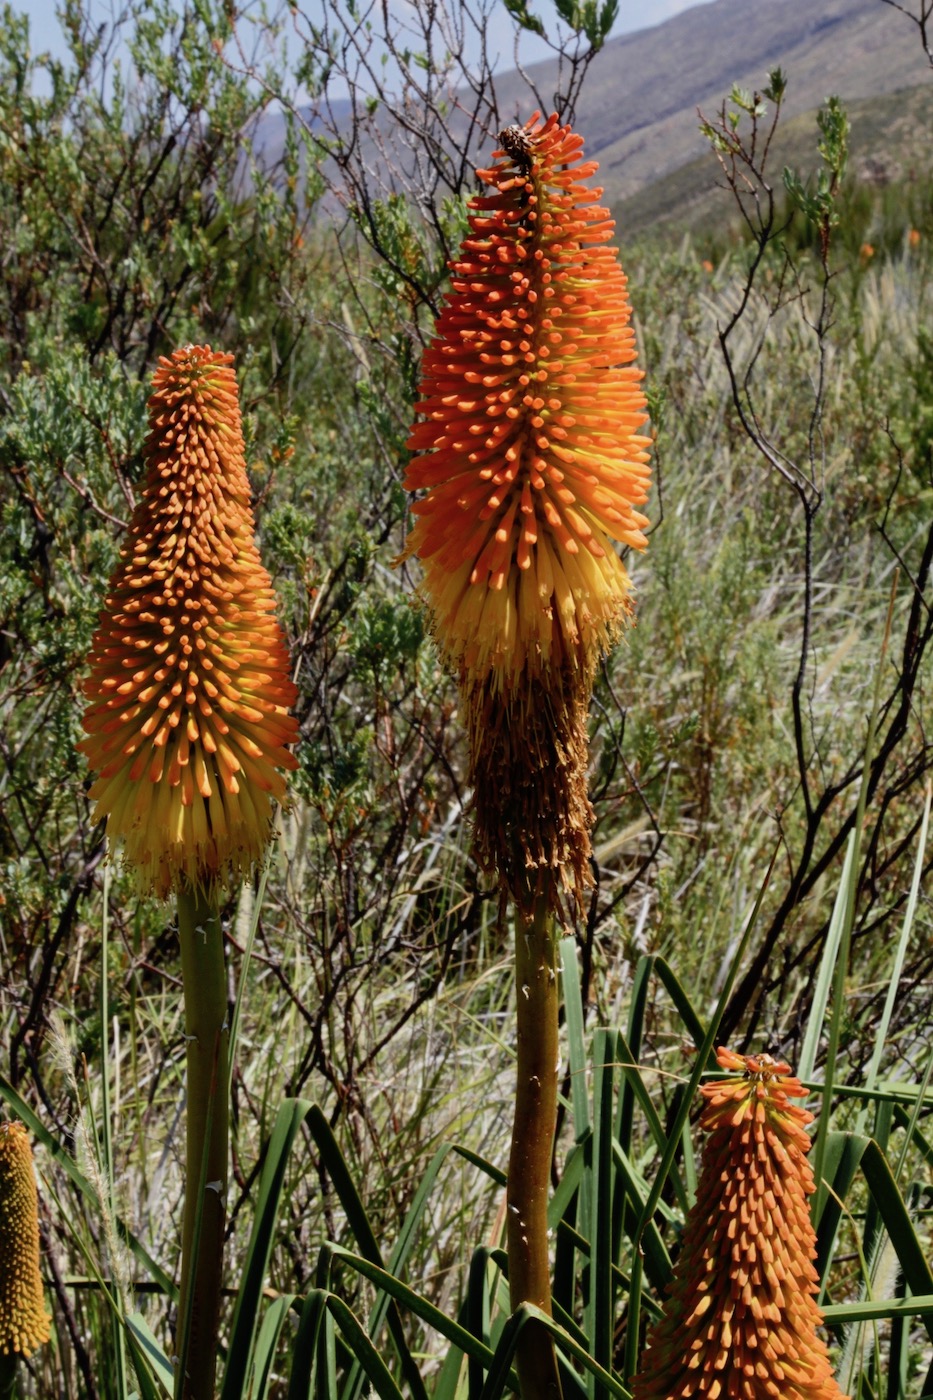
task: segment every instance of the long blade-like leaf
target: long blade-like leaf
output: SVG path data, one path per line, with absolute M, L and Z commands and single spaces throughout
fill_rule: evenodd
M 175 1377 L 172 1366 L 142 1315 L 137 1312 L 127 1316 L 125 1320 L 129 1349 L 132 1356 L 143 1400 L 150 1395 L 162 1400 L 163 1396 L 173 1395 Z
M 352 1351 L 381 1400 L 404 1400 L 402 1393 L 352 1310 L 336 1295 L 331 1294 L 327 1300 L 327 1306 L 349 1344 Z
M 319 1108 L 315 1107 L 308 1116 L 308 1125 L 358 1245 L 364 1256 L 379 1268 L 384 1269 L 380 1249 L 364 1206 L 342 1153 L 326 1118 Z M 398 1311 L 390 1305 L 386 1311 L 387 1324 L 407 1383 L 415 1400 L 427 1400 L 427 1393 L 417 1364 L 411 1354 Z M 360 1393 L 360 1357 L 352 1370 L 344 1394 L 352 1400 Z
M 300 1313 L 296 1334 L 291 1352 L 291 1368 L 287 1400 L 312 1400 L 316 1376 L 318 1344 L 325 1315 L 327 1292 L 313 1287 L 308 1292 Z
M 231 1331 L 231 1337 L 221 1392 L 221 1400 L 240 1400 L 245 1380 L 249 1376 L 260 1317 L 260 1301 L 273 1245 L 289 1156 L 296 1134 L 314 1107 L 309 1101 L 287 1098 L 280 1106 L 268 1147 L 261 1177 L 252 1232 L 245 1256 Z

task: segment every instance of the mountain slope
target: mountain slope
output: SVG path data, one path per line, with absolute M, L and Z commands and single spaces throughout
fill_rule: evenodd
M 847 104 L 847 112 L 851 122 L 849 171 L 859 180 L 878 186 L 902 179 L 910 182 L 933 172 L 933 150 L 929 130 L 930 86 L 925 85 Z M 711 227 L 714 220 L 738 217 L 732 200 L 723 193 L 724 180 L 711 152 L 707 151 L 611 206 L 625 236 L 666 224 L 679 231 L 689 227 Z M 780 188 L 782 167 L 789 166 L 807 174 L 817 163 L 816 147 L 819 135 L 813 111 L 781 122 L 769 159 L 773 180 Z
M 679 15 L 654 28 L 611 40 L 592 62 L 574 121 L 586 140 L 588 154 L 598 157 L 607 197 L 612 203 L 630 196 L 701 154 L 705 146 L 698 130 L 697 107 L 713 116 L 735 83 L 752 91 L 764 86 L 769 68 L 781 65 L 789 79 L 785 108 L 787 118 L 818 107 L 831 91 L 849 104 L 926 82 L 933 110 L 933 78 L 912 22 L 877 0 L 747 0 L 716 0 Z M 528 91 L 516 73 L 496 79 L 502 113 L 527 116 Z M 552 93 L 556 80 L 556 64 L 546 63 L 528 69 L 540 92 Z

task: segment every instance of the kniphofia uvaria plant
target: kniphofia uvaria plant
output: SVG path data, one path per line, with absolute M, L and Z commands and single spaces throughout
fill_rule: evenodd
M 92 645 L 83 749 L 96 776 L 90 794 L 113 842 L 120 844 L 142 891 L 176 895 L 185 1002 L 188 1086 L 186 1189 L 179 1330 L 186 1367 L 178 1390 L 196 1400 L 212 1400 L 227 1180 L 227 993 L 218 900 L 224 887 L 248 874 L 263 857 L 270 835 L 273 805 L 286 792 L 283 771 L 296 765 L 288 746 L 298 731 L 289 711 L 296 697 L 270 580 L 256 549 L 233 356 L 190 345 L 159 362 L 149 403 L 146 479 Z
M 659 1321 L 649 1334 L 643 1366 L 633 1385 L 634 1400 L 844 1400 L 831 1371 L 827 1349 L 817 1330 L 822 1320 L 817 1303 L 816 1242 L 807 1199 L 816 1187 L 807 1156 L 811 1143 L 805 1128 L 814 1115 L 790 1101 L 807 1095 L 788 1065 L 765 1055 L 745 1057 L 720 1047 L 717 1062 L 730 1076 L 701 1086 L 705 1103 L 699 1126 L 708 1134 L 695 1202 L 688 1215 L 670 1293 Z
M 610 240 L 614 226 L 589 183 L 597 163 L 583 160 L 582 139 L 552 116 L 543 122 L 536 114 L 526 126 L 504 130 L 491 169 L 478 172 L 490 192 L 470 200 L 470 230 L 451 269 L 451 286 L 425 358 L 406 487 L 424 494 L 413 507 L 416 520 L 406 548 L 424 564 L 424 589 L 439 650 L 459 680 L 469 737 L 478 859 L 516 906 L 518 1077 L 509 1180 L 508 1241 L 512 1308 L 526 1301 L 551 1311 L 546 1207 L 556 1108 L 558 1046 L 555 913 L 578 913 L 592 881 L 586 723 L 595 669 L 630 613 L 629 578 L 613 542 L 643 549 L 648 478 L 645 400 L 640 388 L 626 283 Z M 554 1354 L 546 1338 L 526 1328 L 518 1359 L 525 1400 L 560 1393 Z

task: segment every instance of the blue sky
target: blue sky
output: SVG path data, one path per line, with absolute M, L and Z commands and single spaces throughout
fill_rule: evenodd
M 709 0 L 620 0 L 620 13 L 613 31 L 615 35 L 649 27 L 699 3 L 709 3 Z M 63 55 L 64 47 L 56 14 L 56 0 L 12 0 L 14 9 L 29 16 L 32 52 L 51 50 L 53 54 Z M 494 49 L 498 48 L 503 57 L 503 67 L 511 67 L 512 27 L 504 5 L 492 16 L 491 33 Z M 122 8 L 117 0 L 90 0 L 92 15 L 97 23 L 112 21 Z M 529 62 L 547 56 L 548 52 L 533 36 L 524 36 L 522 46 L 522 61 Z M 554 11 L 548 0 L 531 0 L 529 8 L 547 22 Z

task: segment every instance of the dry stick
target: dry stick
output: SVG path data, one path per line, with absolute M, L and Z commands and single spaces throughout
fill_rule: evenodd
M 175 1393 L 182 1400 L 213 1400 L 222 1275 L 222 1260 L 228 1168 L 228 1131 L 229 1111 L 226 1089 L 228 1077 L 229 1030 L 222 927 L 216 901 L 188 888 L 178 893 L 178 918 L 184 995 L 187 1060 L 187 1106 L 185 1190 L 179 1320 L 181 1366 Z
M 517 1066 L 514 1120 L 508 1177 L 508 1245 L 510 1300 L 513 1313 L 527 1301 L 551 1316 L 551 1282 L 547 1212 L 558 1090 L 558 1014 L 557 945 L 554 916 L 546 896 L 538 896 L 530 919 L 519 913 L 516 918 Z M 523 1400 L 559 1400 L 562 1394 L 553 1339 L 541 1322 L 531 1321 L 522 1328 L 515 1352 Z

